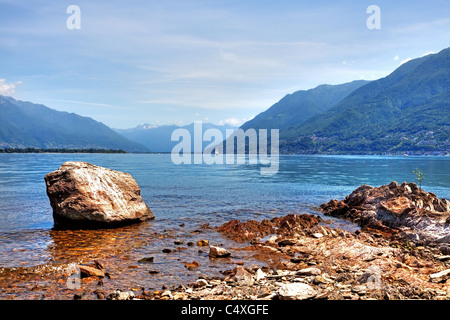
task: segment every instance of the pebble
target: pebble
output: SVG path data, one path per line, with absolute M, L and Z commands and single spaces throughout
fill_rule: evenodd
M 254 281 L 253 277 L 244 267 L 240 266 L 239 265 L 236 269 L 235 280 L 240 284 L 248 285 L 252 285 Z
M 77 266 L 80 271 L 82 277 L 88 277 L 93 276 L 104 277 L 105 275 L 105 271 L 103 270 L 92 267 L 80 265 Z
M 154 257 L 147 257 L 143 258 L 139 260 L 138 259 L 138 263 L 153 263 L 154 261 Z
M 108 300 L 131 300 L 135 298 L 135 296 L 134 292 L 130 291 L 123 292 L 119 290 L 116 290 L 108 295 L 106 298 Z
M 314 233 L 311 235 L 315 238 L 322 238 L 324 235 L 322 233 L 316 232 L 318 233 Z
M 202 239 L 196 242 L 197 246 L 207 246 L 209 245 L 209 241 L 205 239 Z
M 308 299 L 314 297 L 317 293 L 310 285 L 303 283 L 289 283 L 285 284 L 282 284 L 277 292 L 278 296 L 279 296 L 280 300 L 303 300 Z
M 197 288 L 204 287 L 208 285 L 208 284 L 207 280 L 203 279 L 198 279 L 195 283 L 194 287 L 195 286 Z
M 210 250 L 209 255 L 210 258 L 221 258 L 228 257 L 232 254 L 229 251 L 223 248 L 214 246 L 210 246 Z
M 431 282 L 435 282 L 437 283 L 442 282 L 446 280 L 450 277 L 450 269 L 447 269 L 440 272 L 431 274 L 430 276 L 430 280 Z
M 164 291 L 161 295 L 161 297 L 166 297 L 170 299 L 172 299 L 172 296 L 173 298 L 171 291 L 169 290 Z
M 365 295 L 366 293 L 366 286 L 364 285 L 357 285 L 352 287 L 352 292 L 357 293 L 359 295 Z
M 312 276 L 313 275 L 319 275 L 321 274 L 321 270 L 317 268 L 313 267 L 309 267 L 311 268 L 307 268 L 299 270 L 295 273 L 298 275 Z
M 261 280 L 266 278 L 266 274 L 260 269 L 258 269 L 256 275 L 256 281 L 261 281 Z

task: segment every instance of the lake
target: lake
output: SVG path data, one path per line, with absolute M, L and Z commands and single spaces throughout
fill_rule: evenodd
M 228 246 L 239 246 L 220 236 L 208 226 L 216 227 L 232 219 L 247 220 L 261 220 L 294 213 L 320 214 L 316 208 L 331 199 L 342 199 L 362 184 L 378 186 L 395 181 L 418 182 L 412 170 L 418 168 L 426 174 L 421 188 L 435 193 L 441 198 L 450 198 L 450 157 L 355 156 L 287 155 L 281 155 L 278 174 L 266 176 L 260 174 L 260 165 L 238 164 L 209 165 L 205 164 L 177 165 L 172 163 L 170 154 L 0 154 L 0 298 L 51 298 L 71 295 L 60 279 L 43 276 L 43 272 L 49 275 L 61 270 L 72 262 L 82 263 L 96 258 L 108 260 L 116 274 L 105 286 L 116 287 L 146 286 L 157 289 L 161 284 L 174 284 L 193 280 L 199 275 L 185 269 L 184 262 L 198 261 L 202 266 L 198 272 L 213 273 L 223 267 L 224 262 L 208 261 L 207 252 L 200 252 L 198 247 L 187 247 L 186 243 L 204 238 L 213 243 Z M 44 175 L 55 170 L 65 161 L 83 161 L 131 174 L 139 184 L 143 198 L 157 218 L 140 224 L 109 230 L 53 230 L 52 211 L 46 193 Z M 358 227 L 345 221 L 324 217 L 331 224 L 342 229 L 354 230 Z M 141 264 L 136 261 L 146 256 L 154 256 L 154 264 Z M 51 286 L 58 279 L 58 284 L 47 290 L 31 290 L 37 285 L 43 288 Z M 169 248 L 176 253 L 162 254 L 161 248 Z M 174 241 L 181 241 L 185 246 L 174 245 Z

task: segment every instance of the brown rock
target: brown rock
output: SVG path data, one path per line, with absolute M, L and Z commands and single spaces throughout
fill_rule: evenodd
M 277 233 L 283 235 L 294 235 L 301 231 L 306 230 L 315 226 L 323 220 L 319 216 L 306 214 L 299 215 L 295 214 L 290 214 L 286 216 L 274 218 L 270 220 L 263 220 L 260 222 L 254 220 L 250 220 L 246 222 L 241 222 L 235 219 L 228 222 L 219 227 L 218 231 L 223 233 L 232 239 L 241 242 L 251 240 L 258 237 L 265 237 L 269 235 Z
M 246 222 L 240 222 L 237 218 L 224 224 L 218 228 L 218 231 L 223 233 L 234 240 L 240 242 L 247 241 L 253 239 L 257 237 L 264 237 L 271 234 L 275 233 L 275 230 L 271 222 L 267 220 L 264 220 L 260 222 L 254 220 L 250 220 Z
M 193 270 L 199 267 L 200 265 L 200 263 L 196 261 L 194 261 L 191 263 L 185 262 L 185 267 L 189 270 Z
M 228 257 L 232 254 L 229 251 L 223 248 L 215 246 L 210 246 L 210 250 L 209 255 L 210 258 L 219 258 Z
M 240 266 L 238 266 L 237 268 L 236 266 L 235 280 L 241 285 L 252 285 L 254 281 L 252 274 L 249 273 L 244 267 Z
M 209 241 L 205 239 L 202 239 L 196 242 L 197 246 L 207 246 L 209 245 Z
M 394 181 L 389 184 L 374 188 L 368 185 L 364 185 L 356 189 L 343 200 L 333 200 L 321 205 L 321 210 L 328 215 L 349 219 L 368 229 L 375 229 L 392 234 L 402 230 L 401 235 L 412 242 L 425 241 L 450 242 L 449 224 L 450 220 L 450 202 L 445 199 L 440 199 L 434 194 L 419 189 L 415 183 L 409 183 L 404 182 L 400 185 Z
M 55 226 L 92 228 L 99 227 L 109 227 L 143 221 L 147 219 L 153 219 L 154 215 L 144 202 L 140 194 L 140 190 L 138 185 L 131 175 L 83 162 L 65 162 L 58 170 L 50 173 L 45 176 L 47 192 L 53 211 Z
M 81 277 L 88 277 L 93 276 L 104 277 L 105 275 L 105 274 L 104 270 L 88 266 L 79 265 L 77 266 L 80 271 Z

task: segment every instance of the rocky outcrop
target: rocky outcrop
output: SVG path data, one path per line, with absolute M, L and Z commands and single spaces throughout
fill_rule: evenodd
M 240 242 L 244 242 L 250 240 L 255 240 L 274 234 L 290 235 L 302 233 L 320 230 L 312 228 L 319 224 L 322 220 L 319 216 L 315 215 L 303 214 L 299 215 L 295 214 L 290 214 L 286 216 L 274 218 L 270 220 L 265 219 L 260 222 L 253 220 L 242 222 L 236 219 L 230 221 L 220 226 L 217 230 L 233 240 Z
M 440 199 L 433 193 L 422 190 L 414 183 L 408 183 L 404 182 L 400 185 L 395 181 L 387 185 L 376 187 L 363 185 L 355 190 L 343 200 L 333 200 L 321 205 L 321 210 L 327 215 L 349 219 L 357 223 L 363 228 L 374 229 L 390 233 L 396 233 L 414 242 L 450 242 L 450 202 L 445 199 Z
M 84 162 L 65 162 L 59 169 L 46 175 L 45 179 L 47 192 L 53 212 L 53 216 L 56 227 L 83 228 L 112 227 L 146 220 L 155 218 L 153 213 L 144 202 L 140 194 L 140 189 L 134 178 L 129 174 L 97 166 Z

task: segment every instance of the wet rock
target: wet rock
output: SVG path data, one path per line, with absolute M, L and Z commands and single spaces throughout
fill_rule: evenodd
M 119 290 L 116 290 L 108 295 L 106 298 L 108 300 L 132 300 L 136 297 L 135 296 L 134 292 L 130 291 L 123 292 Z
M 265 237 L 275 233 L 282 235 L 295 235 L 311 228 L 323 220 L 319 216 L 306 214 L 299 215 L 295 214 L 290 214 L 286 216 L 274 218 L 270 220 L 263 220 L 260 222 L 254 220 L 250 220 L 246 222 L 241 222 L 235 219 L 228 222 L 219 227 L 218 231 L 223 233 L 235 241 L 242 242 Z M 281 246 L 288 245 L 286 241 L 287 244 L 281 243 Z
M 80 271 L 81 277 L 88 277 L 92 276 L 103 277 L 105 276 L 105 272 L 104 270 L 88 266 L 79 265 L 77 266 Z
M 210 258 L 221 258 L 228 257 L 232 254 L 229 251 L 223 248 L 215 246 L 210 246 L 210 250 L 209 255 Z
M 154 257 L 144 257 L 146 258 L 139 259 L 138 262 L 139 263 L 153 263 L 154 261 Z
M 185 262 L 185 267 L 189 270 L 193 270 L 199 267 L 200 265 L 200 263 L 196 261 L 191 262 L 193 263 L 189 263 Z
M 209 245 L 209 241 L 205 239 L 202 239 L 196 242 L 197 246 L 207 246 Z
M 45 178 L 47 194 L 53 211 L 53 216 L 56 227 L 71 228 L 86 228 L 111 227 L 138 222 L 154 218 L 153 213 L 144 202 L 140 194 L 139 186 L 131 175 L 83 162 L 66 162 L 57 170 L 47 174 Z
M 277 292 L 278 296 L 279 296 L 280 300 L 303 300 L 313 298 L 317 293 L 310 285 L 303 283 L 288 283 L 286 284 L 281 284 Z
M 264 220 L 260 222 L 254 220 L 250 220 L 246 222 L 240 222 L 237 218 L 224 224 L 218 228 L 218 231 L 223 233 L 234 240 L 239 242 L 248 241 L 258 237 L 261 238 L 276 232 L 271 222 L 267 220 Z

